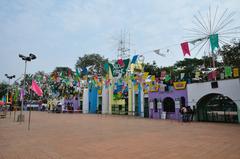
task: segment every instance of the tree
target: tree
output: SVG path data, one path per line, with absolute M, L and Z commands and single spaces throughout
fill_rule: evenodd
M 7 92 L 8 84 L 4 83 L 0 83 L 0 99 L 3 99 L 1 98 L 7 94 Z
M 108 60 L 109 59 L 105 58 L 102 56 L 98 54 L 92 53 L 94 54 L 85 54 L 83 57 L 79 57 L 79 58 L 76 63 L 76 68 L 81 68 L 81 69 L 89 67 L 92 69 L 88 72 L 91 74 L 97 73 L 98 74 L 103 75 L 107 72 L 104 71 L 104 62 L 105 64 Z
M 74 73 L 71 68 L 67 67 L 56 67 L 53 72 L 52 72 L 50 76 L 59 76 L 66 77 L 71 76 L 71 78 L 74 74 Z
M 221 57 L 222 55 L 223 62 L 225 66 L 229 66 L 236 67 L 240 68 L 240 41 L 236 42 L 236 40 L 231 47 L 231 45 L 225 45 L 223 46 L 221 51 L 220 52 Z

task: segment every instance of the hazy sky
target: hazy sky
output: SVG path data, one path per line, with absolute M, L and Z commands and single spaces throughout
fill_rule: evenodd
M 6 72 L 10 75 L 14 74 L 18 77 L 23 74 L 24 68 L 24 62 L 18 56 L 19 53 L 26 55 L 33 53 L 37 55 L 37 59 L 29 63 L 28 62 L 27 73 L 33 73 L 40 70 L 49 73 L 57 66 L 67 66 L 73 69 L 79 56 L 82 56 L 87 53 L 98 53 L 110 59 L 117 59 L 117 49 L 121 31 L 126 30 L 130 35 L 130 41 L 131 57 L 135 54 L 143 54 L 146 62 L 151 62 L 156 59 L 158 66 L 165 66 L 174 64 L 177 60 L 181 60 L 184 58 L 181 51 L 180 44 L 188 33 L 185 29 L 193 26 L 193 17 L 199 10 L 205 16 L 210 6 L 214 9 L 219 5 L 219 11 L 223 11 L 227 8 L 231 11 L 237 12 L 234 17 L 236 25 L 240 26 L 240 0 L 176 0 L 167 1 L 165 0 L 0 0 L 0 53 L 1 57 L 0 68 L 0 81 L 8 81 L 4 75 Z M 146 52 L 159 48 L 170 49 L 169 54 L 165 57 L 158 56 L 152 52 Z M 200 52 L 198 56 L 200 57 L 204 54 Z M 197 56 L 192 53 L 193 57 Z

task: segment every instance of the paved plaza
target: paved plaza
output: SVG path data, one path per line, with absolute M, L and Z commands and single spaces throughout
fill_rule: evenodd
M 137 159 L 190 159 L 196 158 L 203 159 L 240 159 L 240 125 L 236 124 L 210 123 L 203 123 L 197 122 L 189 123 L 185 123 L 169 120 L 154 120 L 123 116 L 101 115 L 79 114 L 55 114 L 44 112 L 32 112 L 31 130 L 27 131 L 27 121 L 28 113 L 25 111 L 25 122 L 21 124 L 17 122 L 13 122 L 13 114 L 4 119 L 0 119 L 0 159 L 75 159 L 93 159 L 97 158 L 108 159 L 126 159 L 124 158 Z

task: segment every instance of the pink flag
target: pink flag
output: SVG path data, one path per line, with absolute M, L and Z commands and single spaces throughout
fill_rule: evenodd
M 124 63 L 122 59 L 118 59 L 118 63 L 122 68 L 124 65 Z
M 32 82 L 32 89 L 38 96 L 42 96 L 43 94 L 42 90 L 41 89 L 38 85 L 33 79 Z
M 185 43 L 181 43 L 181 47 L 183 52 L 184 57 L 187 53 L 190 57 L 191 55 L 190 54 L 189 45 L 188 47 L 188 42 L 183 42 Z

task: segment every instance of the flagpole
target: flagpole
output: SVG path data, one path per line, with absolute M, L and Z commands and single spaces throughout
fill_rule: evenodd
M 28 132 L 30 130 L 30 126 L 31 116 L 31 112 L 32 106 L 31 108 L 32 98 L 32 92 L 30 88 L 30 101 L 29 114 L 28 127 Z

